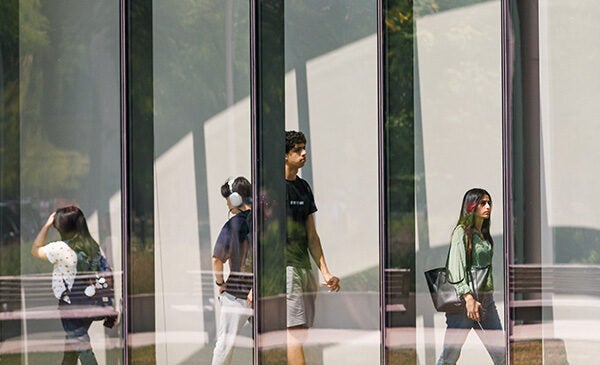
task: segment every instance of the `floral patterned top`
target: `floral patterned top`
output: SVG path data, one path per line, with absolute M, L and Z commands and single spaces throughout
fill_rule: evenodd
M 47 257 L 49 262 L 53 264 L 52 290 L 56 298 L 61 299 L 61 298 L 68 302 L 68 297 L 63 299 L 63 294 L 67 289 L 71 289 L 73 285 L 77 271 L 77 254 L 63 241 L 54 241 L 40 248 Z M 66 282 L 68 288 L 64 286 Z

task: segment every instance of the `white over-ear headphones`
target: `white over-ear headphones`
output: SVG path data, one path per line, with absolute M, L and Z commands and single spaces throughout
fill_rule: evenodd
M 240 207 L 243 203 L 243 199 L 239 193 L 233 191 L 233 184 L 235 180 L 235 178 L 233 178 L 228 181 L 229 189 L 231 194 L 228 197 L 231 205 L 235 208 L 236 208 Z

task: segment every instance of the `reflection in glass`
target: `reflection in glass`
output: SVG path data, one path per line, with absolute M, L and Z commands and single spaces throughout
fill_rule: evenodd
M 109 264 L 98 244 L 90 234 L 84 214 L 80 209 L 74 206 L 60 207 L 51 214 L 34 240 L 31 250 L 33 257 L 53 263 L 52 282 L 52 290 L 58 302 L 62 327 L 66 333 L 65 348 L 62 361 L 63 365 L 69 364 L 76 365 L 79 361 L 83 365 L 93 365 L 98 363 L 92 347 L 88 331 L 95 320 L 103 321 L 103 325 L 108 328 L 114 328 L 118 313 L 114 311 L 113 304 L 114 299 L 113 280 Z M 48 232 L 53 226 L 60 234 L 60 240 L 47 243 Z
M 286 185 L 286 244 L 285 248 L 286 280 L 287 356 L 289 364 L 304 364 L 306 360 L 303 347 L 307 339 L 308 328 L 313 326 L 314 321 L 317 286 L 316 278 L 311 266 L 311 259 L 313 259 L 323 278 L 322 286 L 329 288 L 329 292 L 338 292 L 340 288 L 340 279 L 329 271 L 319 236 L 315 225 L 314 214 L 317 210 L 311 187 L 305 180 L 298 176 L 299 170 L 305 165 L 307 157 L 306 146 L 306 138 L 302 132 L 292 131 L 286 131 L 285 175 Z
M 52 264 L 36 259 L 30 253 L 33 240 L 51 212 L 60 207 L 75 205 L 85 212 L 90 233 L 112 266 L 116 310 L 121 313 L 121 209 L 119 63 L 119 2 L 88 2 L 69 0 L 46 2 L 8 0 L 0 4 L 0 145 L 1 151 L 0 218 L 2 226 L 0 249 L 0 343 L 0 362 L 36 364 L 60 363 L 63 355 L 65 334 L 58 305 L 59 301 L 52 292 Z M 101 364 L 120 364 L 123 357 L 121 333 L 122 322 L 111 328 L 103 327 L 102 321 L 93 321 L 87 332 L 97 361 Z M 55 231 L 48 234 L 48 242 L 61 240 Z
M 380 363 L 378 174 L 377 71 L 377 1 L 285 1 L 284 22 L 285 42 L 283 46 L 285 74 L 285 130 L 301 131 L 306 137 L 306 149 L 297 153 L 305 158 L 298 172 L 299 180 L 286 182 L 288 191 L 288 217 L 297 201 L 290 192 L 299 192 L 300 180 L 314 197 L 313 210 L 306 206 L 306 221 L 317 233 L 322 253 L 311 250 L 304 255 L 317 261 L 302 264 L 307 274 L 320 282 L 330 282 L 331 288 L 321 285 L 313 290 L 305 290 L 306 296 L 314 296 L 314 321 L 300 339 L 288 337 L 288 359 L 291 341 L 300 342 L 308 364 L 375 364 Z M 288 240 L 296 234 L 296 223 L 287 219 Z M 286 167 L 295 155 L 293 148 L 302 146 L 289 146 Z M 342 288 L 337 293 L 337 277 Z M 326 267 L 319 260 L 326 256 Z M 293 309 L 288 304 L 288 319 Z
M 443 349 L 437 364 L 455 364 L 458 360 L 464 343 L 472 328 L 478 335 L 495 364 L 505 364 L 504 344 L 501 323 L 494 300 L 494 280 L 492 262 L 494 250 L 494 243 L 490 231 L 490 224 L 492 209 L 492 199 L 488 192 L 480 188 L 474 188 L 466 192 L 462 201 L 459 218 L 456 226 L 453 231 L 447 262 L 448 279 L 453 285 L 457 295 L 464 300 L 464 307 L 459 308 L 455 311 L 449 311 L 445 314 L 447 327 L 444 338 Z
M 165 364 L 211 363 L 223 310 L 227 310 L 215 281 L 212 258 L 220 231 L 231 215 L 221 193 L 223 182 L 237 176 L 250 177 L 250 125 L 249 2 L 241 0 L 213 1 L 153 1 L 146 15 L 151 17 L 152 23 L 147 33 L 138 33 L 134 41 L 148 42 L 151 46 L 151 66 L 138 68 L 149 81 L 146 86 L 152 89 L 152 97 L 133 100 L 141 108 L 146 108 L 145 112 L 151 125 L 151 140 L 135 140 L 136 145 L 148 143 L 153 147 L 145 157 L 151 161 L 152 193 L 145 196 L 145 212 L 151 212 L 151 239 L 132 253 L 134 261 L 144 262 L 147 271 L 134 278 L 136 285 L 145 291 L 135 293 L 137 303 L 142 306 L 144 315 L 135 318 L 136 333 L 132 335 L 132 346 L 137 349 L 136 361 L 144 361 L 146 353 L 151 358 L 150 363 Z M 252 326 L 245 326 L 236 337 L 232 360 L 234 364 L 252 364 Z M 226 262 L 223 279 L 227 280 L 231 262 Z M 135 50 L 142 56 L 147 49 Z
M 227 365 L 231 363 L 233 352 L 238 334 L 252 316 L 253 296 L 252 214 L 251 210 L 252 200 L 252 186 L 246 178 L 240 176 L 225 182 L 221 187 L 221 194 L 225 199 L 229 212 L 233 215 L 222 228 L 216 240 L 212 258 L 213 273 L 216 279 L 215 283 L 219 288 L 218 300 L 221 305 L 221 311 L 216 336 L 216 341 L 212 361 L 213 365 Z M 229 268 L 229 274 L 225 278 L 224 267 L 226 263 Z
M 596 136 L 600 133 L 597 98 L 600 82 L 600 73 L 597 66 L 600 55 L 598 44 L 600 5 L 596 2 L 574 2 L 544 1 L 530 2 L 510 1 L 513 47 L 510 51 L 510 97 L 512 110 L 511 119 L 515 153 L 512 157 L 514 196 L 514 254 L 510 263 L 512 300 L 511 305 L 511 363 L 520 364 L 527 355 L 545 364 L 588 364 L 599 357 L 600 333 L 590 329 L 600 320 L 598 274 L 600 270 L 600 220 L 597 211 L 599 192 L 596 182 L 598 175 L 597 162 L 600 157 Z
M 387 2 L 384 8 L 383 32 L 384 50 L 384 105 L 385 169 L 386 223 L 384 255 L 385 305 L 385 361 L 390 364 L 417 364 L 415 325 L 416 321 L 415 286 L 415 239 L 416 235 L 415 216 L 415 155 L 414 102 L 415 98 L 413 89 L 414 79 L 413 63 L 414 29 L 413 2 L 401 0 Z
M 494 209 L 497 223 L 502 214 L 502 164 L 500 29 L 500 1 L 471 1 L 447 2 L 394 0 L 384 3 L 384 79 L 386 191 L 385 284 L 386 362 L 394 364 L 412 363 L 435 364 L 442 351 L 446 326 L 444 314 L 435 312 L 427 288 L 423 271 L 444 265 L 456 217 L 456 199 L 472 186 L 484 186 L 496 197 Z M 486 351 L 473 334 L 467 337 L 461 355 L 461 362 L 467 364 L 491 363 Z M 503 252 L 502 224 L 495 223 L 491 231 L 495 252 Z M 494 283 L 494 297 L 499 313 L 503 313 L 503 280 L 497 279 Z M 494 278 L 503 277 L 502 254 L 493 258 Z

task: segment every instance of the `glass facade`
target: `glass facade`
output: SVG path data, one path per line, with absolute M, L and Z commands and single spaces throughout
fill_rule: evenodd
M 63 308 L 57 309 L 58 300 L 53 294 L 52 273 L 62 269 L 64 262 L 47 248 L 47 261 L 31 256 L 32 244 L 51 212 L 60 207 L 75 205 L 83 210 L 91 236 L 98 244 L 112 269 L 114 289 L 113 305 L 103 309 L 122 312 L 121 171 L 120 76 L 119 7 L 117 2 L 73 1 L 66 0 L 48 2 L 26 1 L 8 1 L 1 4 L 0 123 L 1 172 L 0 199 L 2 228 L 0 248 L 1 302 L 0 306 L 1 362 L 31 364 L 60 363 L 66 349 L 63 339 L 79 330 L 76 340 L 86 344 L 84 332 L 91 338 L 92 348 L 98 363 L 122 363 L 124 338 L 122 321 L 112 328 L 103 327 L 103 321 L 94 321 L 88 330 L 84 322 L 95 315 L 92 309 L 82 309 L 74 314 Z M 46 242 L 61 240 L 53 228 L 48 234 Z M 70 280 L 68 275 L 63 275 L 65 282 Z
M 380 354 L 379 315 L 379 275 L 378 178 L 377 35 L 377 1 L 342 2 L 334 1 L 285 1 L 284 14 L 285 112 L 285 130 L 301 130 L 307 137 L 307 163 L 299 173 L 312 187 L 318 211 L 313 215 L 329 270 L 341 280 L 341 292 L 330 293 L 324 288 L 318 291 L 315 306 L 315 323 L 308 333 L 306 352 L 312 347 L 318 350 L 314 360 L 306 358 L 309 363 L 378 363 Z
M 599 223 L 594 212 L 595 145 L 598 47 L 594 47 L 600 7 L 593 2 L 490 0 L 435 1 L 381 0 L 152 0 L 55 1 L 5 0 L 0 5 L 0 364 L 47 364 L 78 356 L 81 363 L 119 364 L 218 364 L 275 364 L 304 362 L 308 364 L 433 364 L 460 354 L 459 364 L 586 364 L 594 361 L 600 339 L 588 328 L 598 320 Z M 445 264 L 451 242 L 457 242 L 449 256 L 458 263 L 456 247 L 472 248 L 477 265 L 492 265 L 487 288 L 476 298 L 484 307 L 478 324 L 468 319 L 469 310 L 450 315 L 435 311 L 423 272 Z M 77 285 L 101 293 L 103 274 L 112 292 L 102 305 L 77 306 Z M 58 208 L 79 206 L 88 229 L 67 226 Z M 88 264 L 97 246 L 110 267 Z M 487 190 L 474 201 L 462 197 L 471 187 Z M 457 223 L 473 235 L 456 236 Z M 119 316 L 114 327 L 102 320 Z
M 514 148 L 511 163 L 511 180 L 513 197 L 511 237 L 513 244 L 510 258 L 511 286 L 511 357 L 514 363 L 527 363 L 524 357 L 530 352 L 546 364 L 557 363 L 581 364 L 595 361 L 599 339 L 595 332 L 583 329 L 598 320 L 598 284 L 592 279 L 598 270 L 598 223 L 593 210 L 595 169 L 591 167 L 599 151 L 592 141 L 599 128 L 593 118 L 597 107 L 593 100 L 598 91 L 598 73 L 593 65 L 598 58 L 598 48 L 585 46 L 598 37 L 597 24 L 588 19 L 598 13 L 600 7 L 593 2 L 565 3 L 556 1 L 522 2 L 510 2 L 510 30 L 515 46 L 507 56 L 511 66 L 508 81 L 512 129 L 510 133 Z
M 434 364 L 441 356 L 445 341 L 464 342 L 460 359 L 465 364 L 493 363 L 481 341 L 489 345 L 486 335 L 477 336 L 474 331 L 462 330 L 463 334 L 454 335 L 448 331 L 445 314 L 435 312 L 423 272 L 444 265 L 448 253 L 450 240 L 458 221 L 463 195 L 471 188 L 483 188 L 488 191 L 493 203 L 490 233 L 494 243 L 492 264 L 493 296 L 502 322 L 504 309 L 503 219 L 504 215 L 503 198 L 502 131 L 501 10 L 499 1 L 475 1 L 434 5 L 428 1 L 389 1 L 385 10 L 384 45 L 385 168 L 387 225 L 385 245 L 386 311 L 386 359 L 388 363 L 411 363 Z M 487 329 L 488 334 L 502 331 Z M 495 347 L 504 347 L 501 339 Z
M 132 221 L 130 297 L 131 319 L 130 362 L 163 364 L 192 363 L 210 363 L 219 327 L 224 317 L 213 272 L 212 257 L 214 247 L 222 227 L 231 216 L 226 200 L 221 196 L 221 186 L 229 179 L 241 176 L 251 179 L 250 90 L 250 14 L 248 1 L 218 1 L 195 2 L 166 1 L 132 2 L 129 39 L 131 44 L 129 81 L 132 89 L 130 130 L 135 137 L 130 141 L 133 157 L 131 168 Z M 251 363 L 253 344 L 252 327 L 249 323 L 239 334 L 233 357 L 234 363 Z

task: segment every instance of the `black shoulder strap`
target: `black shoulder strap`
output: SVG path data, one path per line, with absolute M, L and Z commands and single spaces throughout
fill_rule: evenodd
M 469 270 L 472 265 L 472 244 L 470 248 L 469 247 L 467 241 L 467 233 L 466 231 L 463 237 L 463 242 L 465 246 L 466 258 L 466 266 Z

